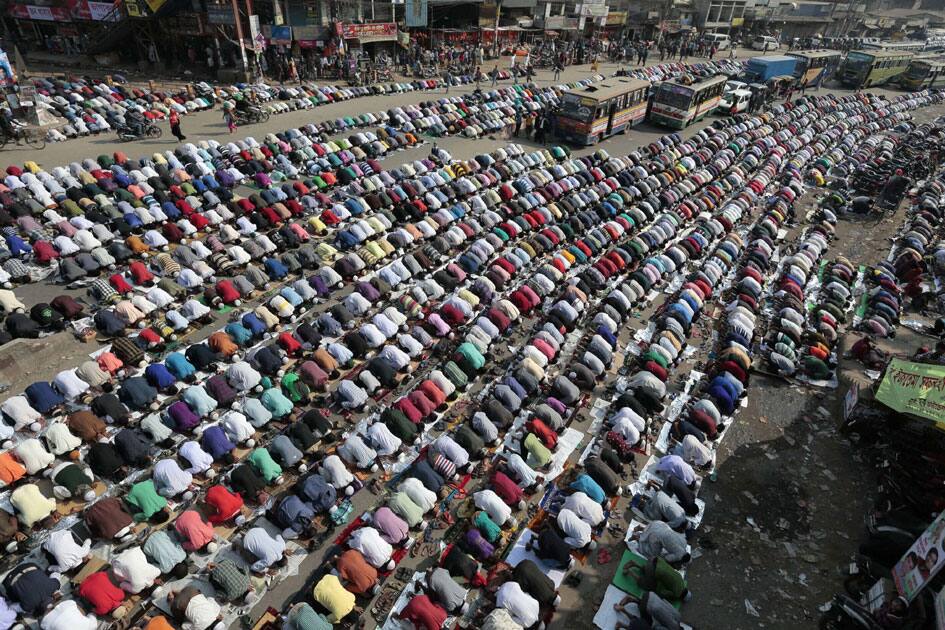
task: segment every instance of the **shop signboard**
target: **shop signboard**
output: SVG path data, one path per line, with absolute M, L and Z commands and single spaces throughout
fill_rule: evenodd
M 396 41 L 398 31 L 396 23 L 392 22 L 387 23 L 343 24 L 342 35 L 343 39 L 357 39 L 362 43 L 366 43 L 386 41 Z
M 271 44 L 280 45 L 290 45 L 292 41 L 292 27 L 283 25 L 272 25 L 270 38 Z
M 142 17 L 143 14 L 137 0 L 125 0 L 125 5 L 126 11 L 129 17 Z
M 89 14 L 89 18 L 94 21 L 118 21 L 120 16 L 115 9 L 115 4 L 108 2 L 95 2 L 89 1 L 87 3 Z
M 219 25 L 235 25 L 235 20 L 232 7 L 228 5 L 223 5 L 207 4 L 207 15 L 208 23 Z
M 945 366 L 911 362 L 898 359 L 893 359 L 887 368 L 885 375 L 876 392 L 876 399 L 897 412 L 913 414 L 931 420 L 945 429 Z
M 40 21 L 49 21 L 66 22 L 71 21 L 71 17 L 69 9 L 65 7 L 52 7 L 21 4 L 15 4 L 10 7 L 9 14 L 15 18 L 28 19 Z
M 428 23 L 428 0 L 407 0 L 405 6 L 405 14 L 406 26 L 411 27 L 426 27 Z
M 929 582 L 933 580 L 945 562 L 945 511 L 943 511 L 913 544 L 906 553 L 893 568 L 893 578 L 897 589 L 900 595 L 910 602 L 918 595 Z
M 292 31 L 292 36 L 295 42 L 297 42 L 300 48 L 317 48 L 322 43 L 330 39 L 330 34 L 327 27 L 319 26 L 295 26 Z
M 583 17 L 606 17 L 609 10 L 608 6 L 604 4 L 588 3 L 580 4 L 579 15 Z
M 168 0 L 145 0 L 148 7 L 152 14 L 157 13 L 166 2 Z
M 623 25 L 627 20 L 627 12 L 623 11 L 611 11 L 607 13 L 606 26 L 614 26 Z

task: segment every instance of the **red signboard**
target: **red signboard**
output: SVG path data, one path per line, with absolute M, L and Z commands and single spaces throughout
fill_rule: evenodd
M 342 24 L 342 37 L 345 39 L 357 39 L 364 43 L 368 42 L 387 41 L 395 41 L 397 38 L 397 27 L 396 23 L 390 22 L 388 23 L 348 24 Z
M 43 21 L 56 21 L 67 22 L 71 21 L 70 11 L 64 7 L 49 7 L 33 5 L 19 4 L 12 4 L 9 9 L 9 14 L 14 18 L 38 20 Z

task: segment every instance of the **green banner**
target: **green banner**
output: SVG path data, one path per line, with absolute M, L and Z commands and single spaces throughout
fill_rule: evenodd
M 945 366 L 917 363 L 897 359 L 893 359 L 888 366 L 885 376 L 876 393 L 876 399 L 898 412 L 909 413 L 929 419 L 937 423 L 939 427 L 945 429 Z

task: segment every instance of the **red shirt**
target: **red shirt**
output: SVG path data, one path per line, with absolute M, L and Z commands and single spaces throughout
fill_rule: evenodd
M 210 488 L 207 492 L 206 499 L 206 503 L 214 509 L 214 513 L 210 515 L 208 519 L 210 523 L 215 525 L 220 524 L 236 516 L 240 511 L 243 505 L 243 501 L 240 495 L 233 493 L 225 487 L 221 485 L 217 485 Z
M 498 470 L 494 475 L 492 481 L 492 485 L 495 492 L 505 503 L 511 506 L 515 506 L 523 499 L 523 492 L 521 488 L 505 474 Z
M 445 610 L 441 607 L 437 605 L 425 594 L 421 594 L 414 597 L 404 608 L 399 615 L 402 619 L 410 620 L 418 630 L 438 630 L 444 626 L 448 616 Z
M 103 616 L 110 613 L 121 605 L 124 599 L 124 590 L 113 584 L 106 571 L 99 571 L 87 577 L 80 586 L 78 592 L 80 596 L 92 605 L 97 615 Z
M 546 447 L 552 450 L 556 447 L 558 438 L 557 434 L 538 418 L 532 418 L 526 425 L 527 430 L 533 432 L 543 443 Z

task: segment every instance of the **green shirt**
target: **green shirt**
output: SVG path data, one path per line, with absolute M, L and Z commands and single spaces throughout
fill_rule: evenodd
M 410 527 L 417 527 L 423 520 L 423 509 L 411 500 L 409 496 L 403 492 L 397 492 L 389 499 L 388 504 L 391 510 L 393 511 L 406 521 Z
M 655 580 L 655 586 L 652 590 L 665 600 L 672 602 L 679 601 L 683 596 L 687 588 L 687 583 L 680 573 L 676 570 L 665 560 L 661 557 L 656 557 L 655 562 L 654 574 Z
M 537 462 L 539 467 L 543 467 L 551 461 L 552 455 L 550 450 L 544 446 L 541 442 L 533 433 L 529 433 L 522 444 L 528 451 L 533 459 Z
M 332 630 L 333 626 L 323 615 L 317 612 L 308 603 L 302 603 L 301 605 L 292 609 L 288 615 L 288 620 L 295 630 Z
M 271 413 L 274 418 L 280 418 L 290 414 L 293 408 L 292 402 L 277 388 L 271 387 L 265 390 L 259 398 L 265 408 Z
M 248 461 L 256 471 L 267 483 L 271 483 L 279 477 L 282 473 L 282 468 L 274 460 L 266 448 L 257 448 L 249 456 Z
M 499 526 L 494 523 L 486 513 L 480 511 L 475 515 L 474 524 L 480 532 L 488 541 L 493 543 L 497 541 L 501 534 L 501 530 Z
M 126 497 L 127 503 L 137 510 L 133 516 L 136 521 L 143 521 L 149 519 L 167 506 L 167 500 L 158 494 L 152 480 L 148 480 L 134 484 Z

